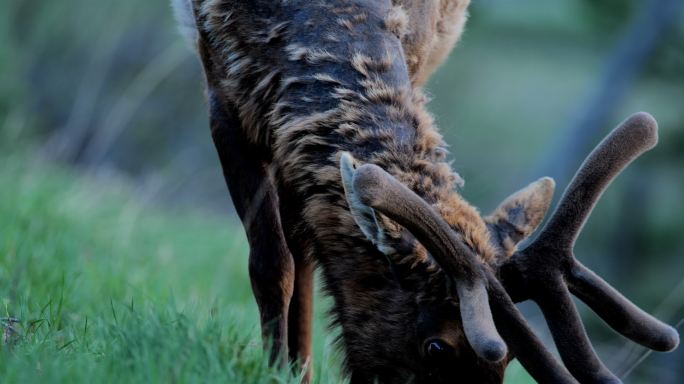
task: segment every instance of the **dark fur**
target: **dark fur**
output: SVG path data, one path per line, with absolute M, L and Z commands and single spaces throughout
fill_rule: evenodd
M 506 290 L 524 290 L 517 264 L 503 262 L 508 255 L 519 261 L 514 245 L 536 228 L 550 202 L 549 186 L 542 183 L 507 200 L 487 221 L 454 191 L 459 179 L 444 160 L 445 147 L 424 106 L 425 98 L 415 86 L 422 83 L 456 39 L 461 29 L 444 32 L 444 9 L 464 19 L 465 2 L 443 0 L 426 7 L 411 7 L 404 12 L 387 1 L 259 0 L 190 0 L 197 24 L 197 46 L 207 77 L 212 133 L 236 209 L 242 219 L 250 244 L 250 273 L 265 336 L 274 340 L 273 361 L 287 355 L 304 363 L 310 360 L 312 278 L 314 262 L 321 266 L 326 291 L 334 297 L 333 319 L 341 328 L 347 370 L 355 382 L 500 382 L 508 359 L 493 364 L 477 357 L 464 337 L 457 304 L 448 279 L 422 245 L 402 227 L 383 216 L 377 217 L 383 234 L 381 244 L 372 244 L 353 218 L 340 180 L 339 159 L 341 152 L 351 153 L 357 162 L 376 164 L 429 203 L 483 263 L 497 326 L 512 350 L 536 377 L 573 381 L 533 336 L 487 265 L 502 268 Z M 428 359 L 423 344 L 434 337 L 445 341 L 452 349 L 442 360 Z M 408 1 L 394 1 L 395 5 L 413 5 Z M 427 23 L 416 22 L 416 17 L 426 17 Z M 562 306 L 554 313 L 568 313 Z M 415 29 L 424 24 L 426 31 Z
M 443 144 L 423 106 L 424 97 L 412 86 L 399 37 L 385 25 L 392 8 L 388 2 L 332 2 L 202 1 L 194 3 L 199 27 L 199 49 L 207 76 L 211 108 L 213 133 L 237 211 L 247 210 L 263 179 L 275 184 L 267 192 L 256 223 L 248 223 L 246 230 L 252 246 L 250 271 L 267 333 L 275 337 L 276 347 L 283 349 L 283 329 L 290 328 L 290 348 L 302 358 L 309 358 L 310 330 L 291 331 L 294 323 L 308 328 L 310 295 L 310 275 L 301 279 L 293 265 L 306 265 L 315 260 L 322 268 L 326 289 L 335 299 L 333 317 L 341 327 L 348 369 L 355 381 L 401 382 L 414 378 L 420 381 L 441 370 L 475 378 L 502 377 L 504 365 L 479 362 L 459 333 L 457 310 L 455 322 L 443 322 L 454 330 L 450 340 L 463 358 L 444 366 L 427 368 L 418 332 L 432 332 L 419 327 L 419 317 L 432 317 L 448 293 L 441 279 L 433 277 L 429 288 L 420 277 L 440 274 L 429 262 L 427 253 L 409 236 L 403 252 L 422 256 L 422 265 L 397 265 L 398 274 L 411 275 L 401 288 L 385 257 L 364 238 L 349 213 L 340 182 L 337 154 L 347 150 L 361 162 L 379 164 L 424 198 L 462 232 L 469 245 L 485 258 L 494 258 L 485 226 L 476 211 L 455 193 L 456 177 L 443 158 Z M 279 217 L 287 231 L 282 235 L 276 224 Z M 265 167 L 273 167 L 275 178 L 269 179 Z M 283 306 L 293 294 L 297 301 Z M 231 111 L 232 119 L 225 119 L 226 110 Z M 283 247 L 281 239 L 284 234 L 287 246 Z M 266 288 L 260 281 L 271 281 Z M 262 249 L 267 242 L 272 249 Z M 300 284 L 304 289 L 294 294 Z

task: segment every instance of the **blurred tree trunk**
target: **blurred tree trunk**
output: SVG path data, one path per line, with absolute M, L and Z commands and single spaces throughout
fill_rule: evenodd
M 539 164 L 533 170 L 532 179 L 542 175 L 552 176 L 561 187 L 565 186 L 588 152 L 612 126 L 609 125 L 629 89 L 663 39 L 668 30 L 679 20 L 679 14 L 684 4 L 684 0 L 650 0 L 644 2 L 636 11 L 622 34 L 606 58 L 598 80 L 582 100 L 576 111 L 560 129 L 557 141 L 551 145 Z M 610 254 L 606 255 L 606 261 L 616 268 L 613 274 L 624 276 L 626 270 L 634 271 L 634 263 L 639 255 L 638 243 L 643 223 L 644 210 L 631 211 L 643 197 L 643 181 L 637 176 L 632 176 L 628 182 L 627 190 L 623 196 L 625 200 L 621 205 L 620 223 L 632 223 L 625 227 L 616 228 L 610 243 Z M 534 321 L 538 329 L 539 323 Z M 628 358 L 631 351 L 627 351 Z
M 663 36 L 679 19 L 679 12 L 684 4 L 684 0 L 651 0 L 645 2 L 638 8 L 629 24 L 604 63 L 599 80 L 583 99 L 583 103 L 560 131 L 559 140 L 550 149 L 541 164 L 535 170 L 535 175 L 543 174 L 553 177 L 563 185 L 570 177 L 590 148 L 604 133 L 606 127 L 635 79 L 639 74 L 653 52 L 663 40 Z
M 629 89 L 661 42 L 663 37 L 678 20 L 684 1 L 680 0 L 651 0 L 644 3 L 635 13 L 625 31 L 605 61 L 599 80 L 583 100 L 577 111 L 561 129 L 558 142 L 551 146 L 547 156 L 537 169 L 537 175 L 542 174 L 554 177 L 561 185 L 565 185 L 584 157 L 613 124 L 609 124 Z M 640 174 L 631 174 L 626 182 L 616 226 L 606 231 L 613 231 L 604 262 L 610 264 L 610 274 L 625 283 L 625 277 L 633 274 L 640 267 L 636 264 L 643 259 L 643 226 L 648 212 L 644 202 L 648 200 L 647 178 L 643 170 L 635 169 Z M 679 364 L 674 361 L 681 359 L 681 350 L 668 356 L 650 356 L 663 371 L 657 375 L 645 373 L 652 379 L 658 378 L 662 383 L 676 382 L 682 378 L 676 371 Z M 620 354 L 625 358 L 621 362 L 613 360 L 612 365 L 624 372 L 625 363 L 629 365 L 636 363 L 634 356 L 640 356 L 642 349 L 634 347 L 631 343 Z M 637 373 L 631 379 L 639 377 Z

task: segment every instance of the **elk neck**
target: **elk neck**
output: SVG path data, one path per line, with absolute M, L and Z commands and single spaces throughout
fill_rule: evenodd
M 267 148 L 273 155 L 280 177 L 304 195 L 313 186 L 333 184 L 339 190 L 339 178 L 324 174 L 336 167 L 339 151 L 350 151 L 360 162 L 372 162 L 381 166 L 433 204 L 453 193 L 455 176 L 446 162 L 444 144 L 424 106 L 425 98 L 421 91 L 412 88 L 396 26 L 388 27 L 389 4 L 378 2 L 338 2 L 312 1 L 274 1 L 271 10 L 263 4 L 250 10 L 250 5 L 227 7 L 220 1 L 207 1 L 201 9 L 200 22 L 211 51 L 219 53 L 210 66 L 215 68 L 209 78 L 217 79 L 209 84 L 212 92 L 231 102 L 239 113 L 243 131 L 253 143 Z
M 271 153 L 280 195 L 283 226 L 290 228 L 322 267 L 326 288 L 335 298 L 334 317 L 342 326 L 343 340 L 357 340 L 356 345 L 344 345 L 350 352 L 367 350 L 381 339 L 388 353 L 387 359 L 393 359 L 391 351 L 415 351 L 415 346 L 402 344 L 411 339 L 417 314 L 416 292 L 403 292 L 392 277 L 387 261 L 363 236 L 349 212 L 339 174 L 339 156 L 342 151 L 350 152 L 359 162 L 377 164 L 426 200 L 455 228 L 461 232 L 465 241 L 482 256 L 490 255 L 485 227 L 477 212 L 456 193 L 457 176 L 445 159 L 447 152 L 443 141 L 425 107 L 426 97 L 411 85 L 397 25 L 386 20 L 391 13 L 389 2 L 356 1 L 350 2 L 296 1 L 259 2 L 260 6 L 225 7 L 221 1 L 207 1 L 199 14 L 200 31 L 213 53 L 220 53 L 207 65 L 211 93 L 231 102 L 239 114 L 244 133 L 252 143 Z M 425 263 L 414 263 L 419 280 L 426 280 L 426 274 L 435 274 L 434 265 L 424 248 L 415 252 Z M 382 339 L 389 334 L 403 335 L 393 340 Z M 284 207 L 297 214 L 291 216 L 283 211 Z

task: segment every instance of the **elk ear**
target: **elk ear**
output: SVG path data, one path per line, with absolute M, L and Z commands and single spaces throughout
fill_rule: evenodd
M 555 183 L 553 179 L 545 177 L 534 182 L 505 199 L 490 215 L 484 218 L 493 237 L 508 256 L 513 254 L 518 243 L 529 236 L 540 224 L 549 208 L 555 187 Z
M 370 241 L 383 253 L 387 254 L 392 250 L 385 243 L 386 238 L 384 229 L 380 225 L 374 209 L 363 203 L 354 189 L 353 184 L 353 177 L 357 167 L 356 161 L 351 154 L 344 152 L 340 158 L 340 172 L 347 202 L 351 213 L 355 221 L 360 229 L 367 238 Z

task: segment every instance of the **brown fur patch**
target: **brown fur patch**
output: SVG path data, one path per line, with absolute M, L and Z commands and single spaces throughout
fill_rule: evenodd
M 476 209 L 457 194 L 449 195 L 446 201 L 438 203 L 436 208 L 443 218 L 457 231 L 461 234 L 466 244 L 472 249 L 486 262 L 494 262 L 496 253 L 491 244 L 490 236 L 485 223 Z
M 406 12 L 402 6 L 395 6 L 391 8 L 389 13 L 385 19 L 385 26 L 390 32 L 396 36 L 401 39 L 407 33 L 408 23 L 408 16 Z
M 424 61 L 411 61 L 405 57 L 428 57 L 433 43 L 422 39 L 437 28 L 435 19 L 414 18 L 410 6 L 434 7 L 436 2 L 394 1 L 404 6 L 408 23 L 384 2 L 355 2 L 355 7 L 332 6 L 329 1 L 308 1 L 305 13 L 296 1 L 266 1 L 234 2 L 223 0 L 194 0 L 202 48 L 202 59 L 211 93 L 222 103 L 233 106 L 239 116 L 238 128 L 246 140 L 264 153 L 264 161 L 274 168 L 282 226 L 294 251 L 314 258 L 322 268 L 326 289 L 334 298 L 334 321 L 341 326 L 348 368 L 357 378 L 387 382 L 404 382 L 426 373 L 415 332 L 420 302 L 442 302 L 451 295 L 448 279 L 421 244 L 397 224 L 381 216 L 381 224 L 387 233 L 388 249 L 396 252 L 390 257 L 403 273 L 402 286 L 395 280 L 386 257 L 364 238 L 347 206 L 336 160 L 340 152 L 350 152 L 361 161 L 382 167 L 432 206 L 485 261 L 492 258 L 486 227 L 476 210 L 458 195 L 455 187 L 458 180 L 446 159 L 445 145 L 426 107 L 427 97 L 415 86 L 417 78 L 424 75 Z M 474 362 L 466 370 L 488 371 Z M 466 345 L 459 345 L 464 355 L 472 354 Z M 226 152 L 236 143 L 220 143 Z M 393 36 L 401 36 L 401 43 Z
M 297 44 L 291 44 L 285 48 L 286 51 L 290 60 L 295 61 L 305 61 L 311 64 L 317 64 L 328 61 L 329 62 L 342 62 L 341 58 L 325 49 L 313 47 L 307 47 Z
M 404 7 L 408 16 L 408 23 L 407 32 L 402 37 L 402 43 L 406 55 L 406 59 L 413 84 L 418 86 L 423 85 L 434 71 L 446 58 L 462 34 L 467 17 L 467 7 L 471 0 L 440 0 L 432 1 L 392 0 L 395 7 Z

